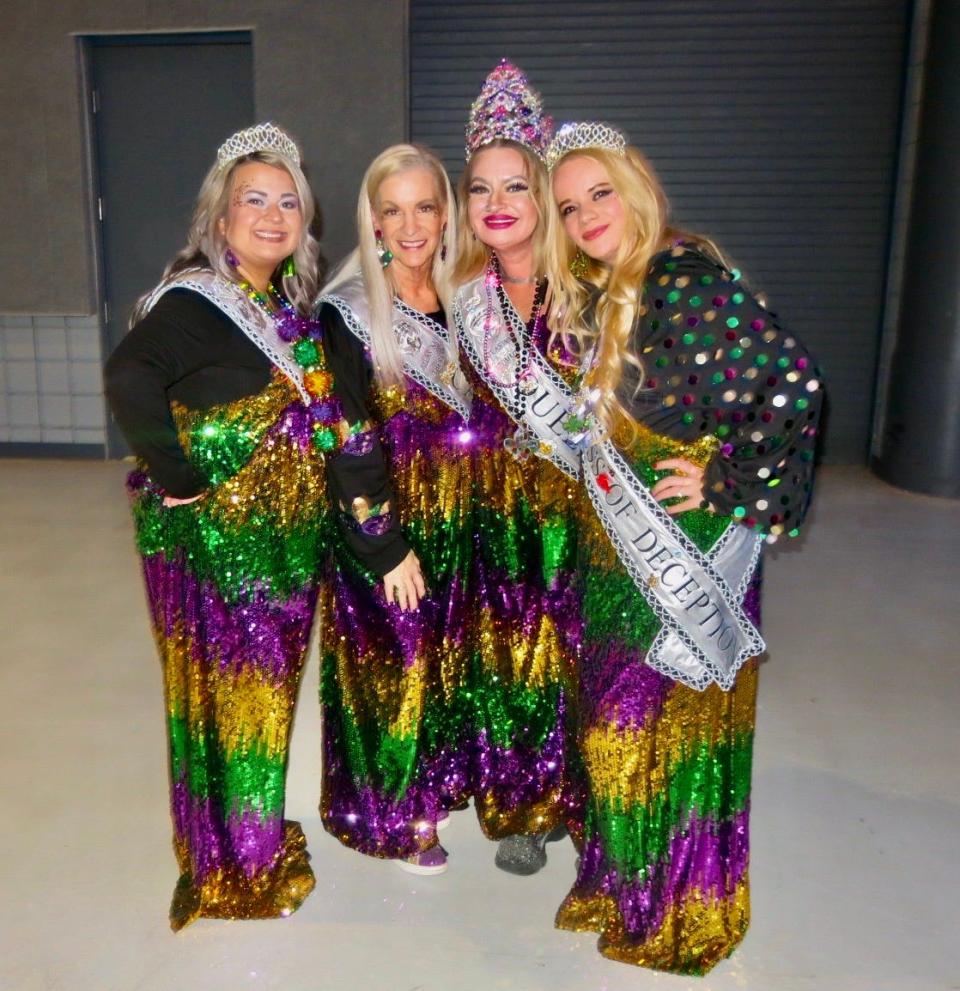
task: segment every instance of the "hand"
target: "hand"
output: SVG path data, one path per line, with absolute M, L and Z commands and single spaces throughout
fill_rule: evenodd
M 667 499 L 681 499 L 677 503 L 665 508 L 668 514 L 675 515 L 689 510 L 701 508 L 705 498 L 703 490 L 704 469 L 685 459 L 675 458 L 657 462 L 653 467 L 659 471 L 669 470 L 674 473 L 661 479 L 653 486 L 651 493 L 656 500 L 661 502 Z
M 192 503 L 204 497 L 205 493 L 202 493 L 195 496 L 187 498 L 179 498 L 171 496 L 164 496 L 163 501 L 163 506 L 168 508 Z
M 409 551 L 401 563 L 384 576 L 384 591 L 387 602 L 396 604 L 404 611 L 414 611 L 426 593 L 426 587 L 421 573 L 419 561 L 413 551 Z

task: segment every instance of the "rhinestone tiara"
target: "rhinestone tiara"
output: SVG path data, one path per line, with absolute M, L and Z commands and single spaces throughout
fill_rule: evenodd
M 218 164 L 222 167 L 243 156 L 258 151 L 270 151 L 275 152 L 289 159 L 298 167 L 300 166 L 300 154 L 297 145 L 282 129 L 270 122 L 258 124 L 235 133 L 220 146 L 217 153 Z
M 465 131 L 465 151 L 467 161 L 483 146 L 497 139 L 512 140 L 530 149 L 542 160 L 552 131 L 552 118 L 544 115 L 540 94 L 531 87 L 524 72 L 507 59 L 502 59 L 486 78 L 479 94 L 472 105 Z
M 585 121 L 564 123 L 557 131 L 546 151 L 545 159 L 548 169 L 552 170 L 563 156 L 573 151 L 585 148 L 602 148 L 623 156 L 626 148 L 626 138 L 622 132 L 602 122 Z

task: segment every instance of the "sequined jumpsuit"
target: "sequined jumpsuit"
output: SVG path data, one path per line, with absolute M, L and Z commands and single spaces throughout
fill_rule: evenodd
M 510 835 L 540 833 L 579 819 L 579 788 L 570 760 L 574 730 L 572 725 L 581 629 L 581 610 L 574 576 L 576 562 L 575 505 L 580 496 L 579 487 L 550 462 L 531 455 L 521 462 L 503 444 L 518 428 L 461 349 L 474 394 L 467 451 L 472 481 L 470 508 L 472 550 L 468 580 L 471 609 L 469 652 L 466 658 L 468 742 L 472 755 L 470 788 L 483 832 L 493 840 Z M 571 372 L 556 348 L 547 357 L 562 374 Z M 541 324 L 535 345 L 545 354 L 550 333 Z
M 388 479 L 365 469 L 365 456 L 347 447 L 331 464 L 331 480 L 342 526 L 335 553 L 335 575 L 321 598 L 321 704 L 323 715 L 323 774 L 321 814 L 325 828 L 347 846 L 374 857 L 411 858 L 436 844 L 436 822 L 448 809 L 465 803 L 469 778 L 469 757 L 461 742 L 466 691 L 461 655 L 470 619 L 464 579 L 470 548 L 468 515 L 470 480 L 462 416 L 408 377 L 400 387 L 381 388 L 375 381 L 367 351 L 329 302 L 319 313 L 338 361 L 358 368 L 369 385 L 363 423 L 372 423 L 389 465 Z M 428 592 L 416 611 L 406 612 L 385 601 L 381 578 L 404 558 L 409 548 L 418 556 Z M 357 496 L 373 504 L 390 504 L 390 520 L 380 531 L 361 532 L 348 510 Z M 443 332 L 444 314 L 429 314 Z
M 324 457 L 312 446 L 312 422 L 295 386 L 213 305 L 190 291 L 169 291 L 123 341 L 106 366 L 107 391 L 118 420 L 142 463 L 128 481 L 154 633 L 162 661 L 169 745 L 174 846 L 181 873 L 169 914 L 175 931 L 199 917 L 262 918 L 290 915 L 315 886 L 300 825 L 284 818 L 285 779 L 291 723 L 327 546 L 327 505 Z M 161 481 L 178 497 L 204 492 L 201 500 L 165 509 Z
M 595 516 L 586 515 L 581 532 L 581 574 L 586 625 L 581 684 L 580 748 L 589 785 L 584 842 L 577 879 L 557 914 L 560 928 L 598 931 L 600 953 L 617 960 L 680 973 L 702 974 L 735 949 L 749 925 L 749 801 L 757 674 L 756 660 L 744 665 L 729 693 L 713 685 L 699 693 L 643 665 L 660 623 L 621 564 Z M 712 546 L 728 525 L 745 525 L 767 534 L 796 533 L 809 500 L 821 389 L 809 355 L 727 270 L 693 248 L 680 245 L 654 258 L 645 287 L 647 309 L 636 330 L 634 349 L 644 366 L 644 389 L 636 393 L 631 382 L 619 394 L 641 425 L 638 439 L 624 452 L 638 478 L 650 486 L 662 475 L 651 466 L 666 457 L 685 457 L 706 467 L 705 490 L 715 511 L 695 510 L 674 518 L 703 551 Z M 759 625 L 759 574 L 747 591 L 743 609 Z

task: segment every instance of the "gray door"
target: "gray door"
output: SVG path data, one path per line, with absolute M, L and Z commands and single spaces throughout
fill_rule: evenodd
M 88 39 L 89 64 L 94 106 L 95 192 L 98 197 L 102 267 L 101 291 L 106 307 L 106 354 L 124 336 L 133 302 L 157 282 L 167 261 L 184 245 L 194 200 L 219 144 L 233 132 L 254 122 L 252 50 L 249 32 L 230 32 L 225 34 L 109 36 Z M 128 450 L 114 424 L 108 424 L 108 454 L 120 456 Z

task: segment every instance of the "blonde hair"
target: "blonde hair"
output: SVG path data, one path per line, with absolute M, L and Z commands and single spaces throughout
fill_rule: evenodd
M 456 266 L 454 272 L 454 284 L 460 286 L 472 280 L 483 272 L 490 260 L 490 249 L 473 233 L 469 220 L 469 190 L 474 178 L 472 164 L 480 153 L 491 148 L 510 148 L 519 152 L 524 162 L 524 173 L 529 185 L 529 192 L 539 218 L 533 237 L 534 275 L 542 274 L 545 266 L 546 244 L 548 235 L 546 219 L 550 211 L 549 182 L 545 166 L 542 161 L 531 149 L 516 141 L 498 138 L 482 146 L 470 158 L 458 184 L 458 236 Z
M 601 391 L 595 412 L 606 433 L 619 443 L 628 443 L 636 434 L 637 423 L 617 395 L 629 366 L 638 389 L 642 387 L 644 371 L 641 361 L 631 348 L 632 332 L 644 310 L 643 289 L 653 256 L 676 240 L 690 241 L 722 259 L 710 240 L 669 226 L 669 203 L 651 164 L 639 150 L 628 146 L 623 156 L 603 148 L 578 148 L 562 158 L 560 162 L 576 157 L 591 158 L 605 168 L 611 184 L 623 206 L 626 221 L 624 235 L 611 267 L 589 257 L 579 279 L 570 270 L 579 250 L 567 234 L 557 208 L 548 211 L 547 265 L 552 297 L 550 319 L 552 328 L 582 355 L 592 347 L 598 348 L 588 383 Z M 601 291 L 588 325 L 587 312 L 595 295 L 590 288 Z
M 220 221 L 227 216 L 233 175 L 240 166 L 250 163 L 260 163 L 284 170 L 292 179 L 299 199 L 302 224 L 300 239 L 292 255 L 295 265 L 295 274 L 281 277 L 281 284 L 286 297 L 301 315 L 310 316 L 317 288 L 321 260 L 319 244 L 311 229 L 316 210 L 314 197 L 302 169 L 288 158 L 274 151 L 262 150 L 239 157 L 226 167 L 215 164 L 207 173 L 197 198 L 186 244 L 165 267 L 160 286 L 187 270 L 210 269 L 231 281 L 236 279 L 236 271 L 226 260 L 227 242 L 220 230 Z M 146 314 L 146 300 L 153 294 L 153 289 L 138 300 L 131 315 L 131 327 Z M 274 274 L 274 282 L 282 267 L 282 263 Z
M 450 245 L 456 243 L 456 216 L 452 186 L 442 163 L 432 151 L 421 145 L 399 144 L 387 148 L 372 161 L 362 178 L 357 210 L 358 245 L 339 266 L 322 292 L 328 295 L 361 274 L 369 308 L 371 352 L 376 378 L 381 386 L 400 385 L 404 379 L 403 361 L 393 328 L 393 298 L 395 291 L 389 266 L 383 267 L 378 256 L 375 234 L 374 206 L 383 182 L 394 175 L 419 168 L 427 170 L 434 178 L 442 210 L 446 216 L 446 239 Z M 454 264 L 453 251 L 436 250 L 431 269 L 431 280 L 443 310 L 450 314 L 453 289 L 452 275 Z

